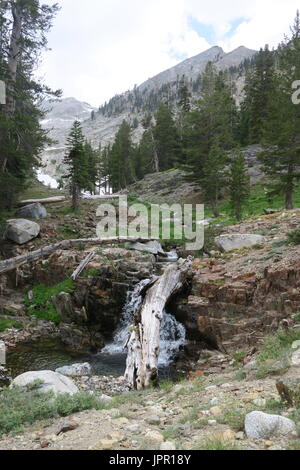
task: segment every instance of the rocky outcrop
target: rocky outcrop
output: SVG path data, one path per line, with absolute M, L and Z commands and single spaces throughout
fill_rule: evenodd
M 43 219 L 47 217 L 47 211 L 43 205 L 39 203 L 33 203 L 35 204 L 30 204 L 24 207 L 23 207 L 16 212 L 16 216 L 22 218 L 38 219 Z
M 8 224 L 6 229 L 5 236 L 6 239 L 14 242 L 20 245 L 22 245 L 32 240 L 38 236 L 40 232 L 40 227 L 37 223 L 24 219 L 12 219 L 8 220 Z
M 40 391 L 45 393 L 50 391 L 56 394 L 67 394 L 72 395 L 77 394 L 79 390 L 72 380 L 58 373 L 51 371 L 39 371 L 35 372 L 28 372 L 21 375 L 15 378 L 12 383 L 10 387 L 18 386 L 16 387 L 24 388 L 34 382 L 38 381 L 43 382 L 36 386 Z
M 283 401 L 288 403 L 291 406 L 298 406 L 300 403 L 300 378 L 282 378 L 277 381 L 276 384 L 277 389 L 280 396 Z

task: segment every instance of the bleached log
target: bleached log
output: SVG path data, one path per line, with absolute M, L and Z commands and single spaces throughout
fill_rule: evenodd
M 74 282 L 76 280 L 78 276 L 79 276 L 92 260 L 94 258 L 95 254 L 95 252 L 90 252 L 73 273 L 71 276 L 71 278 Z
M 102 238 L 104 239 L 96 238 L 81 239 L 65 240 L 57 243 L 53 245 L 50 245 L 35 251 L 29 253 L 5 260 L 0 262 L 0 274 L 10 271 L 19 267 L 22 265 L 48 256 L 54 252 L 60 250 L 67 250 L 79 244 L 92 245 L 104 245 L 119 244 L 127 242 L 148 242 L 149 239 L 130 237 L 120 237 L 116 238 L 112 237 L 113 238 Z
M 128 351 L 125 377 L 134 389 L 140 390 L 148 388 L 152 382 L 155 386 L 158 382 L 158 361 L 160 350 L 160 328 L 165 306 L 169 299 L 181 288 L 191 272 L 191 262 L 189 258 L 188 260 L 181 260 L 177 263 L 166 268 L 164 273 L 147 292 L 140 310 L 136 315 L 134 326 L 127 344 Z
M 19 201 L 18 205 L 21 206 L 23 206 L 37 203 L 44 204 L 56 203 L 63 202 L 67 199 L 66 198 L 65 196 L 58 196 L 54 197 L 41 199 L 32 199 Z

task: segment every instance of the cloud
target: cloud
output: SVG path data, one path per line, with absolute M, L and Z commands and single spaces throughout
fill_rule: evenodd
M 97 106 L 117 93 L 121 92 L 174 65 L 185 58 L 198 54 L 216 43 L 228 51 L 241 45 L 257 49 L 268 43 L 275 47 L 288 32 L 298 5 L 297 0 L 251 0 L 213 0 L 209 2 L 202 0 L 125 0 L 60 0 L 61 10 L 55 20 L 54 26 L 49 36 L 49 45 L 53 51 L 46 53 L 39 73 L 45 76 L 46 82 L 54 88 L 62 88 L 66 96 L 72 96 Z

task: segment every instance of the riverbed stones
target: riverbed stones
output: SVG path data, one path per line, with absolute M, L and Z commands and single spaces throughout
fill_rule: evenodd
M 296 427 L 295 423 L 291 420 L 287 418 L 280 416 L 276 415 L 272 415 L 257 411 L 255 411 L 248 414 L 245 419 L 245 430 L 246 434 L 249 439 L 267 439 L 271 437 L 278 437 L 291 435 L 296 432 Z
M 23 207 L 16 212 L 16 216 L 21 218 L 38 219 L 43 219 L 47 217 L 47 211 L 43 205 L 39 203 L 35 203 Z
M 10 241 L 12 241 L 20 245 L 22 245 L 34 239 L 39 235 L 40 231 L 40 227 L 37 223 L 24 219 L 12 219 L 7 221 L 8 223 L 5 234 L 5 238 Z
M 78 363 L 80 364 L 75 364 L 68 366 L 61 367 L 56 369 L 55 372 L 67 376 L 88 376 L 92 374 L 92 368 L 90 364 L 88 363 Z
M 41 383 L 38 387 L 39 391 L 46 393 L 51 391 L 57 394 L 66 394 L 73 395 L 79 392 L 79 390 L 72 380 L 65 376 L 55 372 L 51 371 L 34 371 L 32 372 L 27 372 L 15 378 L 12 383 L 10 387 L 17 386 L 24 389 L 28 385 L 32 384 L 33 382 L 40 381 Z
M 215 243 L 218 249 L 227 252 L 234 250 L 238 250 L 244 248 L 250 247 L 259 244 L 263 244 L 266 242 L 266 238 L 260 235 L 250 234 L 239 234 L 233 233 L 235 234 L 228 234 L 219 236 L 215 238 Z

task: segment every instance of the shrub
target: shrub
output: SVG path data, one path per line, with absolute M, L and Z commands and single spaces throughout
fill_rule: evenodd
M 17 387 L 11 389 L 5 388 L 0 395 L 1 404 L 0 411 L 0 436 L 12 432 L 21 432 L 24 425 L 31 424 L 37 421 L 69 415 L 73 413 L 89 409 L 102 409 L 108 407 L 101 402 L 95 396 L 85 392 L 80 392 L 72 396 L 68 395 L 61 395 L 55 396 L 52 392 L 42 393 L 38 388 L 40 382 L 37 381 L 27 386 L 25 390 Z
M 6 319 L 1 319 L 0 317 L 0 332 L 2 332 L 6 330 L 6 329 L 13 328 L 19 329 L 22 328 L 23 325 L 20 323 L 14 320 Z
M 34 316 L 40 319 L 50 321 L 57 324 L 60 323 L 61 319 L 59 314 L 51 301 L 51 299 L 53 296 L 62 292 L 68 293 L 72 293 L 74 290 L 74 284 L 72 280 L 67 280 L 54 286 L 49 287 L 42 285 L 35 286 L 32 290 L 33 295 L 32 300 L 28 300 L 28 293 L 25 297 L 24 302 L 28 309 L 30 316 Z
M 298 245 L 300 244 L 300 229 L 298 229 L 293 231 L 289 233 L 288 232 L 287 238 L 288 236 L 288 242 L 293 244 Z

